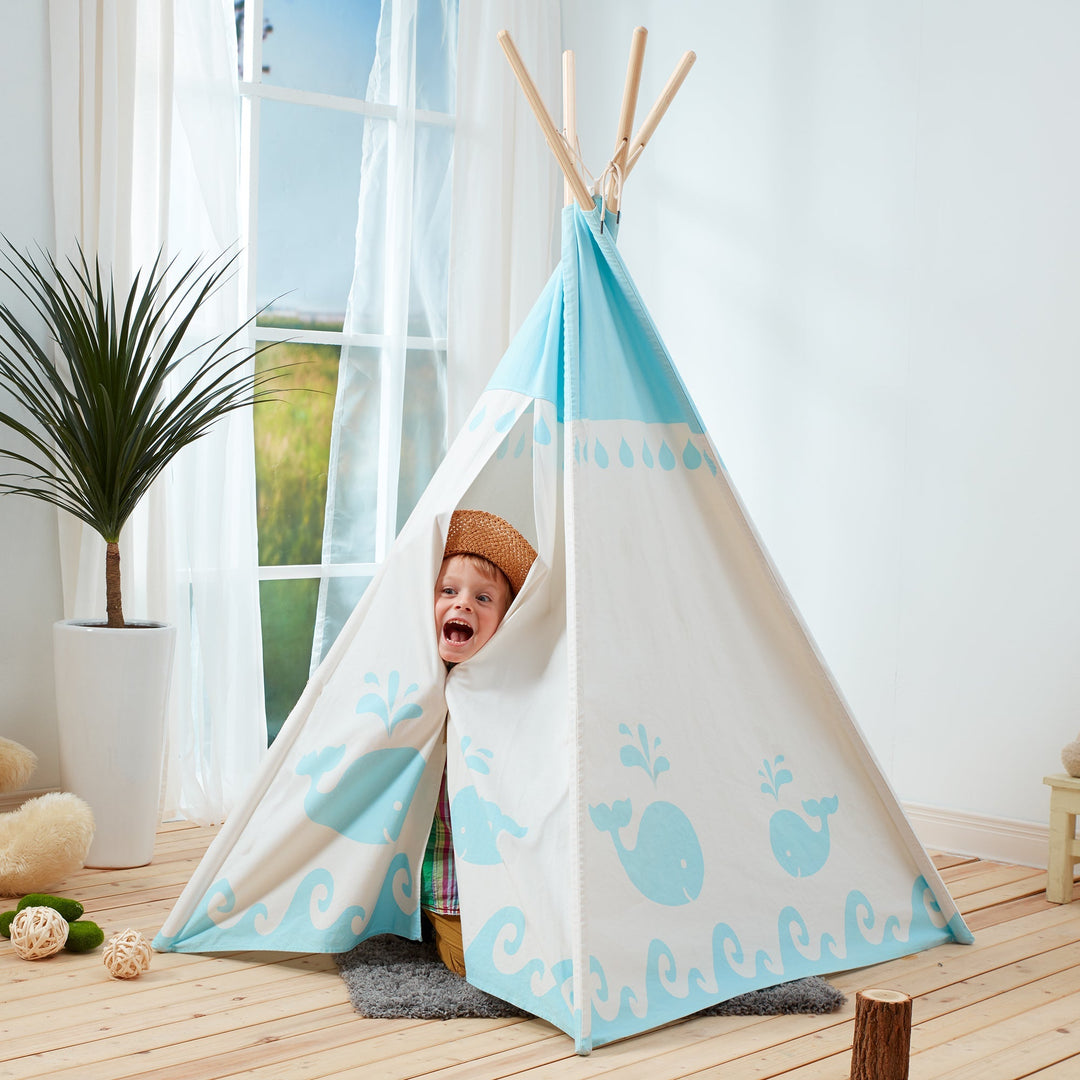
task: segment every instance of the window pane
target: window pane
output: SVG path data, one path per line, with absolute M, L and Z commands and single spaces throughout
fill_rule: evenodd
M 266 713 L 267 717 L 268 742 L 273 742 L 303 690 L 308 678 L 319 584 L 316 579 L 260 581 L 260 593 Z
M 260 354 L 257 364 L 261 370 L 285 364 L 295 365 L 282 380 L 282 399 L 256 405 L 253 415 L 255 446 L 259 555 L 260 565 L 314 564 L 320 562 L 327 481 L 330 436 L 340 351 L 336 346 L 295 343 L 280 343 Z
M 374 55 L 381 5 L 380 0 L 264 0 L 264 14 L 271 28 L 263 43 L 264 83 L 296 89 L 364 99 Z M 387 4 L 387 19 L 391 13 Z
M 239 78 L 254 81 L 252 73 L 244 73 L 245 51 L 245 28 L 247 16 L 246 7 L 249 0 L 233 0 L 236 30 L 238 61 L 238 72 Z M 264 46 L 267 38 L 273 29 L 264 15 L 263 22 L 262 37 Z
M 362 149 L 367 125 L 382 126 L 386 121 L 357 114 L 266 100 L 262 106 L 258 207 L 257 301 L 260 308 L 273 303 L 259 318 L 260 325 L 291 325 L 295 318 L 312 320 L 340 330 L 353 273 Z
M 446 337 L 451 187 L 452 174 L 451 163 L 454 135 L 452 128 L 430 125 L 417 125 L 414 157 L 413 213 L 408 332 L 413 336 Z
M 336 639 L 337 634 L 361 599 L 366 589 L 373 579 L 369 577 L 342 577 L 330 577 L 326 583 L 326 623 L 328 630 L 324 637 L 321 653 L 317 656 L 310 656 L 310 668 L 312 672 L 324 658 Z
M 347 347 L 342 350 L 341 377 L 343 381 L 336 420 L 342 427 L 334 484 L 335 496 L 331 538 L 327 561 L 333 563 L 370 562 L 375 560 L 380 452 L 380 420 L 382 387 L 379 349 Z
M 418 109 L 453 114 L 455 105 L 458 0 L 417 0 L 416 35 L 416 105 Z
M 446 398 L 445 377 L 446 357 L 444 352 L 410 351 L 407 355 L 398 495 L 397 532 L 401 530 L 445 454 L 446 448 Z
M 365 147 L 367 168 L 371 171 L 360 190 L 359 203 L 361 217 L 355 276 L 350 297 L 348 331 L 362 333 L 389 333 L 398 327 L 386 324 L 389 316 L 396 323 L 398 310 L 404 313 L 407 288 L 407 333 L 413 336 L 442 338 L 446 336 L 453 129 L 424 123 L 416 126 L 412 186 L 406 210 L 410 217 L 399 241 L 385 175 L 393 124 L 369 131 L 371 138 Z M 407 246 L 410 257 L 402 269 L 400 251 Z

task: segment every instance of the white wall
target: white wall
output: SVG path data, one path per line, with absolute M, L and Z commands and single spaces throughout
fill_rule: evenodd
M 54 787 L 59 783 L 52 669 L 51 623 L 62 616 L 55 510 L 15 495 L 0 497 L 0 714 L 0 734 L 29 746 L 40 757 L 38 770 L 31 782 L 31 789 Z M 52 245 L 50 121 L 47 4 L 9 2 L 3 4 L 3 33 L 0 37 L 0 96 L 4 117 L 4 166 L 0 171 L 0 231 L 20 249 Z M 10 286 L 0 279 L 0 302 L 9 303 L 25 318 L 26 308 L 15 305 Z M 4 446 L 13 446 L 16 440 L 1 434 Z M 0 399 L 1 408 L 10 408 L 10 399 Z
M 586 161 L 598 173 L 612 149 L 632 27 L 649 28 L 639 121 L 685 49 L 696 50 L 699 61 L 627 186 L 619 245 L 736 483 L 868 738 L 903 800 L 976 815 L 1045 823 L 1048 802 L 1041 776 L 1060 770 L 1060 748 L 1080 731 L 1080 499 L 1078 493 L 1080 374 L 1080 64 L 1080 5 L 1052 0 L 900 3 L 895 0 L 562 0 L 564 45 L 576 53 L 579 125 Z
M 640 117 L 684 49 L 694 48 L 699 60 L 628 186 L 620 245 L 738 486 L 870 741 L 904 800 L 994 817 L 1046 821 L 1042 774 L 1059 769 L 1059 749 L 1080 731 L 1080 505 L 1073 476 L 1080 453 L 1080 322 L 1072 314 L 1080 281 L 1080 66 L 1074 64 L 1080 6 L 1051 0 L 911 3 L 879 0 L 563 0 L 564 39 L 578 58 L 579 122 L 587 160 L 598 171 L 611 150 L 632 27 L 649 27 Z M 0 733 L 26 742 L 43 758 L 34 786 L 57 784 L 49 625 L 62 614 L 55 527 L 48 507 L 0 497 Z M 0 171 L 0 228 L 19 245 L 52 242 L 46 5 L 7 3 L 0 59 L 7 167 Z

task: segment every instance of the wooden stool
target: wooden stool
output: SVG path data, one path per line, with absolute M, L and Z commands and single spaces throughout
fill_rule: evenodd
M 1076 838 L 1076 819 L 1080 811 L 1080 779 L 1064 774 L 1045 776 L 1042 782 L 1051 788 L 1049 828 L 1049 854 L 1047 892 L 1047 899 L 1053 903 L 1066 904 L 1072 901 L 1074 878 L 1074 864 L 1080 860 L 1080 843 Z

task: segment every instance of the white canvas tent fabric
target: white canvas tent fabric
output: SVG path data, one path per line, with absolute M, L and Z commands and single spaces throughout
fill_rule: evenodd
M 562 260 L 375 579 L 287 722 L 254 791 L 223 828 L 155 941 L 156 948 L 195 952 L 236 950 L 343 951 L 374 933 L 420 936 L 419 873 L 444 761 L 447 765 L 468 977 L 476 986 L 547 1019 L 574 1037 L 579 1052 L 651 1028 L 756 987 L 873 963 L 971 936 L 883 778 L 753 529 L 615 247 L 613 221 L 571 205 L 564 211 Z M 450 514 L 459 506 L 489 510 L 511 521 L 536 547 L 539 558 L 497 633 L 478 655 L 446 673 L 438 657 L 432 613 L 433 589 Z

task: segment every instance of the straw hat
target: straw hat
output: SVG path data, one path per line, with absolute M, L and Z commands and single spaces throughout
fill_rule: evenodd
M 520 589 L 537 554 L 525 538 L 512 526 L 502 518 L 482 510 L 458 510 L 452 514 L 444 551 L 444 559 L 454 555 L 471 554 L 480 556 L 491 562 L 504 573 L 515 595 Z

